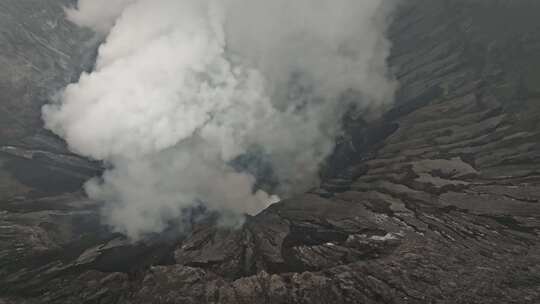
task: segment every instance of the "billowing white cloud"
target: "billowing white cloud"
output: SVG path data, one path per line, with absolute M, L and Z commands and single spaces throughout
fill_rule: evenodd
M 66 8 L 67 19 L 81 26 L 88 27 L 101 34 L 106 34 L 113 26 L 116 20 L 127 6 L 137 0 L 79 0 L 76 8 Z
M 319 165 L 332 150 L 335 137 L 340 129 L 340 119 L 352 101 L 359 110 L 374 111 L 384 108 L 391 102 L 395 84 L 387 75 L 385 60 L 389 51 L 389 44 L 384 37 L 389 9 L 387 0 L 275 0 L 156 0 L 94 1 L 80 0 L 77 9 L 68 10 L 68 19 L 108 35 L 100 47 L 95 70 L 81 75 L 79 81 L 66 87 L 57 102 L 44 107 L 43 116 L 47 127 L 64 138 L 74 152 L 109 163 L 110 167 L 101 179 L 88 182 L 85 188 L 90 197 L 107 202 L 104 214 L 109 225 L 133 238 L 163 229 L 169 220 L 179 217 L 183 208 L 202 203 L 212 210 L 255 214 L 277 199 L 255 187 L 255 178 L 246 172 L 237 172 L 230 162 L 255 147 L 263 150 L 282 186 L 276 190 L 281 196 L 304 190 L 316 184 Z M 356 96 L 353 100 L 341 98 L 345 92 Z

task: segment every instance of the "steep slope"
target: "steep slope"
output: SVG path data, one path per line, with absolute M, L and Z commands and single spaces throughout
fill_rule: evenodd
M 82 183 L 100 171 L 99 166 L 68 152 L 63 142 L 41 128 L 41 106 L 58 90 L 74 79 L 92 60 L 94 49 L 97 42 L 92 34 L 80 30 L 65 20 L 62 6 L 71 1 L 45 0 L 0 0 L 0 111 L 0 276 L 2 280 L 0 289 L 4 292 L 5 281 L 10 278 L 6 275 L 27 267 L 33 273 L 38 270 L 30 269 L 54 260 L 80 254 L 80 246 L 88 246 L 101 239 L 102 230 L 99 225 L 96 206 L 79 193 Z
M 0 63 L 2 67 L 0 71 L 0 200 L 8 200 L 18 197 L 56 193 L 79 188 L 83 181 L 96 173 L 96 166 L 68 152 L 61 141 L 41 129 L 41 106 L 55 94 L 58 90 L 77 77 L 82 70 L 89 67 L 97 41 L 90 33 L 83 31 L 68 23 L 65 19 L 63 9 L 70 1 L 49 0 L 41 1 L 19 1 L 5 0 L 0 3 Z
M 440 0 L 415 0 L 402 5 L 389 32 L 394 45 L 390 62 L 401 85 L 395 108 L 376 121 L 367 122 L 351 119 L 347 122 L 348 136 L 342 138 L 325 171 L 325 180 L 319 189 L 274 205 L 255 217 L 251 217 L 240 230 L 226 230 L 217 227 L 210 221 L 195 225 L 192 234 L 181 240 L 162 239 L 156 243 L 128 244 L 104 232 L 87 243 L 67 241 L 58 243 L 57 247 L 30 252 L 24 263 L 18 260 L 2 267 L 0 303 L 274 303 L 540 303 L 540 126 L 537 118 L 540 113 L 540 21 L 535 17 L 540 5 L 536 1 Z M 40 203 L 22 204 L 2 203 L 2 219 L 27 229 L 18 217 L 32 216 L 35 227 L 62 222 L 38 216 L 45 211 L 30 213 L 21 206 L 48 206 Z M 10 247 L 2 245 L 11 257 L 24 233 L 3 234 Z M 73 227 L 61 225 L 63 233 L 44 234 L 48 237 L 71 235 Z M 73 200 L 67 199 L 62 208 L 72 209 Z

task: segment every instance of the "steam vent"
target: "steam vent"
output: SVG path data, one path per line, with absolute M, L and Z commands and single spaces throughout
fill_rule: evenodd
M 525 0 L 0 0 L 0 304 L 74 303 L 79 304 L 264 304 L 377 304 L 540 304 L 540 0 Z

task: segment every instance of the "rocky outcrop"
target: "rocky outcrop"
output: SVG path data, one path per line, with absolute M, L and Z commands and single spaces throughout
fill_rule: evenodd
M 351 121 L 324 173 L 325 178 L 320 188 L 276 204 L 256 216 L 248 218 L 240 229 L 222 229 L 210 220 L 196 224 L 189 236 L 131 245 L 104 230 L 99 234 L 93 211 L 96 207 L 77 194 L 1 203 L 0 223 L 0 303 L 476 303 L 540 303 L 540 126 L 537 118 L 540 113 L 540 97 L 537 86 L 540 78 L 540 22 L 535 14 L 540 6 L 536 1 L 440 0 L 415 0 L 401 6 L 389 33 L 394 45 L 390 62 L 401 85 L 395 108 L 376 121 Z M 1 151 L 20 157 L 35 156 L 34 152 L 6 147 Z M 62 163 L 81 168 L 86 166 L 70 159 Z

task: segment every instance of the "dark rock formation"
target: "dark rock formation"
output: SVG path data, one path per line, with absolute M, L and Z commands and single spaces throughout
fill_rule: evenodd
M 255 217 L 248 218 L 242 229 L 226 230 L 215 227 L 210 220 L 198 223 L 187 238 L 131 244 L 99 227 L 95 206 L 78 193 L 30 196 L 27 192 L 1 197 L 0 206 L 0 303 L 386 303 L 540 303 L 540 40 L 540 4 L 533 0 L 415 0 L 402 4 L 389 33 L 394 45 L 390 63 L 401 84 L 395 107 L 377 121 L 348 123 L 349 134 L 341 140 L 324 173 L 325 179 L 320 188 L 274 205 Z M 19 168 L 40 166 L 66 174 L 80 174 L 82 179 L 95 173 L 96 167 L 62 150 L 47 149 L 45 144 L 29 147 L 20 142 L 0 149 L 0 177 L 23 189 L 35 187 L 23 178 L 30 173 Z M 1 91 L 1 107 L 14 101 L 5 99 L 12 91 Z M 3 1 L 2 13 L 17 1 Z M 18 163 L 5 166 L 3 159 L 17 159 Z M 39 2 L 49 6 L 57 5 L 51 0 Z

